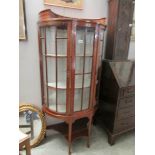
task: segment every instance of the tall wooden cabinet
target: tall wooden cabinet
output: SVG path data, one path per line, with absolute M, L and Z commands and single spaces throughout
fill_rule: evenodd
M 113 61 L 109 60 L 104 60 L 102 66 L 102 72 L 99 98 L 99 102 L 98 109 L 95 116 L 95 120 L 97 124 L 99 124 L 105 128 L 108 134 L 108 140 L 111 145 L 114 144 L 116 137 L 126 132 L 134 129 L 135 125 L 135 63 L 132 61 L 126 60 L 117 60 Z
M 105 57 L 106 59 L 115 60 L 125 60 L 128 58 L 128 54 L 129 48 L 130 39 L 132 24 L 133 17 L 134 3 L 136 1 L 132 0 L 109 0 L 109 7 L 108 24 L 108 28 L 106 46 L 106 52 Z
M 99 81 L 99 74 L 98 70 L 101 66 L 101 59 L 102 55 L 105 26 L 105 19 L 86 20 L 82 19 L 77 19 L 60 16 L 54 13 L 49 10 L 45 10 L 39 13 L 40 19 L 38 25 L 38 34 L 39 46 L 40 64 L 42 99 L 43 109 L 44 113 L 48 115 L 59 119 L 65 122 L 64 123 L 48 126 L 47 129 L 54 129 L 59 131 L 64 134 L 67 139 L 69 143 L 69 154 L 71 154 L 71 142 L 76 138 L 80 136 L 85 136 L 88 140 L 88 147 L 89 145 L 89 140 L 93 114 L 94 116 L 96 101 L 96 86 Z

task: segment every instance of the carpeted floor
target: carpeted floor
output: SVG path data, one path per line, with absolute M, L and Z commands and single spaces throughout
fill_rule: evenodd
M 111 146 L 108 144 L 107 140 L 107 136 L 104 130 L 97 126 L 93 126 L 92 131 L 91 141 L 91 145 L 90 148 L 87 148 L 86 146 L 86 142 L 85 138 L 81 138 L 74 141 L 72 145 L 72 155 L 134 155 L 135 149 L 135 139 L 134 132 L 130 132 L 123 135 L 117 138 L 115 145 Z M 62 135 L 57 132 L 51 130 L 47 132 L 47 138 L 43 140 L 43 142 L 37 147 L 32 149 L 31 152 L 32 155 L 68 155 L 68 145 L 66 140 Z M 22 155 L 25 155 L 25 151 L 24 152 L 23 150 Z

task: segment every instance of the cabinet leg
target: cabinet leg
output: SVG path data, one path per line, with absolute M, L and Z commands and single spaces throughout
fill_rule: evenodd
M 90 145 L 90 137 L 91 133 L 92 121 L 92 116 L 89 120 L 88 127 L 88 133 L 87 146 L 89 149 Z
M 69 127 L 68 136 L 69 148 L 68 152 L 69 150 L 69 155 L 71 155 L 71 150 L 72 136 L 72 123 L 69 123 Z
M 108 142 L 110 145 L 114 145 L 115 143 L 115 139 L 116 137 L 112 135 L 108 135 Z

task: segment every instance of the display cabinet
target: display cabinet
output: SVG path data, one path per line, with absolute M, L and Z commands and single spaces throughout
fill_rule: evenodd
M 65 135 L 68 140 L 69 144 L 69 155 L 71 152 L 71 142 L 76 138 L 80 136 L 86 136 L 88 139 L 88 147 L 89 145 L 89 140 L 93 115 L 95 110 L 96 100 L 96 89 L 99 84 L 100 70 L 102 54 L 103 47 L 104 33 L 106 27 L 105 22 L 105 18 L 92 20 L 88 19 L 77 19 L 66 17 L 61 16 L 54 13 L 50 10 L 45 10 L 40 12 L 40 19 L 38 23 L 38 34 L 39 46 L 40 64 L 42 99 L 43 109 L 44 113 L 50 116 L 60 119 L 64 121 L 64 123 L 53 125 L 47 126 L 47 129 L 53 129 L 57 130 L 61 132 Z

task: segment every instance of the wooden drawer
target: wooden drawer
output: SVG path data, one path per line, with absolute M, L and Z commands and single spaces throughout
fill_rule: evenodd
M 126 97 L 128 97 L 135 94 L 135 87 L 133 86 L 128 86 L 130 87 L 122 88 L 120 92 L 120 96 L 121 98 Z
M 124 98 L 121 98 L 118 102 L 118 107 L 121 108 L 129 107 L 135 105 L 135 95 L 132 95 L 132 96 Z
M 133 106 L 131 107 L 120 109 L 117 111 L 117 117 L 116 115 L 117 120 L 124 119 L 128 118 L 128 117 L 136 115 L 135 114 L 135 107 Z
M 118 132 L 123 130 L 127 130 L 135 126 L 135 117 L 133 116 L 131 117 L 129 117 L 125 119 L 119 120 L 118 119 L 115 123 L 115 128 L 114 132 Z

